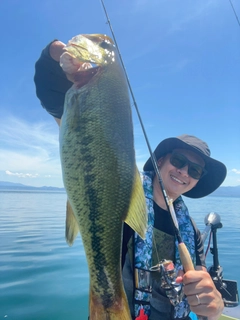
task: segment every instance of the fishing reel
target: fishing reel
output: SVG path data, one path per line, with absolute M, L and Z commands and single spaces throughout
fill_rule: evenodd
M 161 275 L 161 287 L 165 292 L 171 303 L 175 306 L 181 302 L 184 295 L 182 288 L 182 283 L 177 283 L 176 281 L 177 275 L 177 271 L 175 267 L 173 262 L 170 260 L 165 260 L 165 259 L 160 261 L 157 265 L 153 267 L 149 270 L 153 272 L 155 271 L 159 272 Z

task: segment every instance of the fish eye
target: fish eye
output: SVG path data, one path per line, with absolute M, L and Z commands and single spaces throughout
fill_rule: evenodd
M 103 41 L 99 44 L 100 47 L 104 49 L 111 50 L 113 45 L 111 44 L 113 43 L 108 42 L 105 40 Z

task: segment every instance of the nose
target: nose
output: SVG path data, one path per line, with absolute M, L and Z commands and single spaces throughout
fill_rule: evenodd
M 185 165 L 185 166 L 179 169 L 176 170 L 179 172 L 184 176 L 188 176 L 188 164 Z

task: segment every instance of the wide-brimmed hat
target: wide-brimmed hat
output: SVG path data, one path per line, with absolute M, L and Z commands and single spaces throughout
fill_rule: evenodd
M 163 156 L 171 152 L 175 149 L 185 149 L 190 150 L 197 154 L 204 160 L 205 164 L 205 169 L 207 170 L 207 174 L 202 177 L 198 182 L 194 188 L 187 192 L 182 195 L 192 198 L 200 198 L 210 194 L 220 186 L 224 180 L 226 176 L 227 171 L 224 164 L 210 157 L 210 150 L 207 144 L 203 141 L 194 136 L 184 134 L 180 136 L 176 137 L 168 138 L 159 143 L 154 152 L 157 160 Z M 143 168 L 144 171 L 153 171 L 154 169 L 151 158 L 149 158 L 145 164 Z

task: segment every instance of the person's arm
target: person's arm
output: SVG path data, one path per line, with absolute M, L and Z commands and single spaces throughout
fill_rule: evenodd
M 192 311 L 197 314 L 208 317 L 208 320 L 215 320 L 219 319 L 224 307 L 224 305 L 221 294 L 216 288 L 214 283 L 210 275 L 207 271 L 205 263 L 204 245 L 203 245 L 200 231 L 196 227 L 194 221 L 192 221 L 195 232 L 196 263 L 196 270 L 187 272 L 183 275 L 184 291 L 188 299 L 189 304 Z
M 65 44 L 63 42 L 59 41 L 55 41 L 53 42 L 52 42 L 49 48 L 49 53 L 52 59 L 53 59 L 58 62 L 60 61 L 60 57 L 63 53 L 63 49 L 65 46 Z M 54 117 L 54 118 L 60 127 L 61 119 Z
M 131 228 L 130 226 L 125 223 L 123 225 L 123 230 L 122 247 L 122 268 L 123 268 L 125 261 L 125 259 L 128 248 L 127 248 L 130 238 L 134 236 L 134 232 Z
M 43 50 L 40 56 L 35 65 L 35 71 L 34 80 L 36 88 L 36 93 L 42 105 L 54 118 L 59 126 L 60 124 L 63 111 L 65 95 L 69 88 L 73 85 L 74 79 L 74 72 L 81 72 L 81 82 L 78 75 L 78 86 L 80 82 L 80 85 L 79 87 L 83 86 L 89 81 L 92 76 L 89 72 L 83 72 L 92 67 L 90 63 L 82 63 L 78 60 L 76 64 L 72 63 L 75 58 L 70 58 L 68 67 L 72 66 L 70 73 L 65 73 L 62 69 L 60 65 L 60 58 L 64 51 L 65 44 L 58 40 L 54 40 L 46 46 Z
M 63 51 L 65 44 L 58 40 L 54 40 L 47 45 L 42 51 L 40 56 L 35 65 L 35 71 L 34 80 L 36 88 L 36 94 L 40 101 L 44 109 L 51 115 L 55 118 L 59 125 L 63 112 L 63 110 L 65 95 L 68 89 L 72 86 L 72 82 L 68 80 L 59 63 L 60 57 Z

